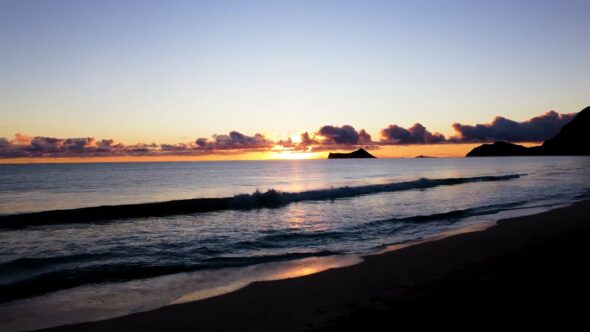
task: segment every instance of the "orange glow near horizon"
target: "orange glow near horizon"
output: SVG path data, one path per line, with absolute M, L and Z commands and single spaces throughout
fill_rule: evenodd
M 325 158 L 326 153 L 320 152 L 307 152 L 285 151 L 278 151 L 276 152 L 271 152 L 271 156 L 267 159 L 279 159 L 292 160 L 315 159 L 321 159 Z
M 431 145 L 395 145 L 383 146 L 380 150 L 370 151 L 376 156 L 382 158 L 413 158 L 422 155 L 422 156 L 437 157 L 464 157 L 470 150 L 481 144 L 435 144 Z
M 328 151 L 317 152 L 309 151 L 302 152 L 279 148 L 276 147 L 268 151 L 218 154 L 214 154 L 199 156 L 138 156 L 104 157 L 80 157 L 76 158 L 68 157 L 55 158 L 57 157 L 22 158 L 0 159 L 0 164 L 54 163 L 89 163 L 112 162 L 163 162 L 186 161 L 220 161 L 243 160 L 293 160 L 316 159 L 327 159 Z M 432 157 L 446 158 L 455 157 L 463 157 L 471 150 L 481 143 L 472 143 L 470 144 L 442 144 L 420 145 L 394 145 L 382 146 L 377 149 L 368 150 L 378 158 L 413 158 L 420 155 Z M 518 143 L 527 147 L 539 145 L 538 142 Z M 348 150 L 343 150 L 337 149 L 333 152 L 349 152 L 355 148 Z

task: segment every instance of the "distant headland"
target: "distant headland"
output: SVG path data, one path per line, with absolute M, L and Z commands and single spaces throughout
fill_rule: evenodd
M 328 158 L 329 159 L 350 159 L 369 158 L 377 158 L 371 154 L 364 149 L 363 148 L 359 148 L 358 150 L 348 153 L 329 153 Z
M 552 138 L 547 140 L 540 146 L 530 147 L 499 141 L 492 144 L 484 144 L 477 147 L 470 151 L 466 156 L 471 157 L 500 156 L 540 156 L 563 155 L 590 155 L 590 106 L 584 109 L 575 116 L 570 122 L 563 126 L 559 133 Z

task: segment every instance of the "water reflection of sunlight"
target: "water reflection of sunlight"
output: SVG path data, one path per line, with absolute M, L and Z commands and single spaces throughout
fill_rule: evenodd
M 331 269 L 355 265 L 364 261 L 359 256 L 349 255 L 341 255 L 343 256 L 312 257 L 299 260 L 276 263 L 262 264 L 247 269 L 243 269 L 245 275 L 240 275 L 234 276 L 237 280 L 214 287 L 200 290 L 183 296 L 170 303 L 177 304 L 200 300 L 211 297 L 235 291 L 246 286 L 252 282 L 259 281 L 268 281 L 295 278 L 309 275 Z
M 359 256 L 342 256 L 320 257 L 315 257 L 292 262 L 292 264 L 271 274 L 267 275 L 267 280 L 275 280 L 300 277 L 324 271 L 329 269 L 354 265 L 363 261 Z
M 306 222 L 308 220 L 307 215 L 307 211 L 301 206 L 293 205 L 293 206 L 289 208 L 289 212 L 284 215 L 285 220 L 289 225 L 289 227 L 297 227 L 295 228 L 302 226 L 301 224 Z
M 305 204 L 293 204 L 286 209 L 288 209 L 282 216 L 285 223 L 284 227 L 291 229 L 297 229 L 306 232 L 318 232 L 325 231 L 329 229 L 328 223 L 322 221 L 322 216 L 312 210 L 307 209 Z

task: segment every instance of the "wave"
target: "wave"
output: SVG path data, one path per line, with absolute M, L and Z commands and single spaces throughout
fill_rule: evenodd
M 14 271 L 18 269 L 37 269 L 56 266 L 54 265 L 60 264 L 82 262 L 92 260 L 97 260 L 107 258 L 111 258 L 112 255 L 105 253 L 82 253 L 80 254 L 75 254 L 42 258 L 38 257 L 24 257 L 5 262 L 0 264 L 0 271 Z
M 213 198 L 203 198 L 134 204 L 102 206 L 72 209 L 47 211 L 0 216 L 0 229 L 15 229 L 38 225 L 60 224 L 105 221 L 134 218 L 158 217 L 182 214 L 200 213 L 227 210 L 244 210 L 281 207 L 295 202 L 333 200 L 387 192 L 432 188 L 442 186 L 449 186 L 477 182 L 505 181 L 519 178 L 521 174 L 508 174 L 510 175 L 433 179 L 423 178 L 411 181 L 350 187 L 348 186 L 299 192 L 283 192 L 272 189 L 263 192 L 257 191 L 251 194 L 242 194 L 231 197 Z
M 576 200 L 581 200 L 590 198 L 590 188 L 586 188 L 582 193 L 580 193 L 577 195 L 575 197 Z
M 293 246 L 320 246 L 323 242 L 356 239 L 397 232 L 412 224 L 423 224 L 437 222 L 443 222 L 451 224 L 465 219 L 466 218 L 493 214 L 510 209 L 516 209 L 521 208 L 529 201 L 517 201 L 505 203 L 480 206 L 472 208 L 460 209 L 426 215 L 418 215 L 406 217 L 400 217 L 376 220 L 331 231 L 308 232 L 299 230 L 288 230 L 274 231 L 252 240 L 234 243 L 234 248 L 241 249 L 270 249 L 283 248 Z M 391 227 L 396 224 L 398 227 Z
M 0 303 L 11 301 L 90 284 L 113 282 L 120 282 L 157 277 L 164 275 L 200 270 L 247 266 L 256 264 L 312 257 L 334 255 L 353 252 L 332 249 L 326 250 L 324 244 L 334 241 L 346 241 L 360 237 L 371 238 L 377 235 L 391 234 L 409 227 L 413 224 L 424 224 L 441 222 L 454 223 L 469 217 L 493 214 L 504 210 L 523 208 L 529 201 L 517 201 L 455 210 L 427 215 L 420 215 L 377 220 L 332 231 L 320 232 L 305 232 L 297 230 L 264 231 L 255 239 L 233 243 L 227 248 L 226 253 L 218 252 L 219 256 L 190 256 L 180 260 L 165 253 L 157 257 L 150 256 L 143 259 L 121 260 L 119 256 L 110 252 L 98 253 L 85 253 L 44 258 L 30 257 L 20 258 L 0 264 L 0 271 L 9 272 L 2 279 L 9 281 L 0 283 Z M 271 255 L 257 255 L 253 256 L 243 255 L 244 251 L 297 247 L 310 248 L 312 244 L 318 251 L 284 253 Z M 232 252 L 243 252 L 240 256 L 228 255 Z M 206 247 L 199 247 L 199 250 L 211 250 Z
M 427 215 L 419 215 L 401 218 L 395 218 L 379 221 L 384 222 L 420 223 L 438 221 L 453 222 L 470 217 L 493 214 L 512 208 L 515 208 L 529 202 L 527 201 L 517 201 L 508 203 L 488 205 L 471 208 L 461 209 Z
M 134 262 L 103 264 L 96 264 L 88 266 L 75 267 L 52 271 L 8 283 L 0 283 L 0 304 L 20 299 L 36 296 L 89 284 L 94 284 L 116 282 L 122 282 L 140 279 L 152 278 L 175 273 L 191 272 L 206 269 L 216 269 L 234 267 L 239 267 L 271 262 L 300 259 L 311 257 L 329 256 L 338 254 L 337 252 L 327 251 L 317 252 L 289 253 L 273 255 L 247 256 L 223 256 L 206 259 L 194 264 L 178 264 L 156 265 L 145 262 Z

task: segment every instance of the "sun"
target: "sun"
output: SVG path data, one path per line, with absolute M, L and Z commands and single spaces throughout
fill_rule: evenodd
M 290 139 L 293 144 L 297 144 L 301 143 L 301 135 L 299 134 L 294 134 L 290 136 Z
M 320 157 L 318 153 L 310 152 L 301 152 L 285 151 L 277 154 L 277 157 L 281 159 L 295 160 L 310 159 L 317 159 Z
M 322 153 L 307 151 L 295 151 L 284 147 L 277 144 L 270 153 L 270 159 L 298 160 L 307 159 L 318 159 L 322 157 Z

